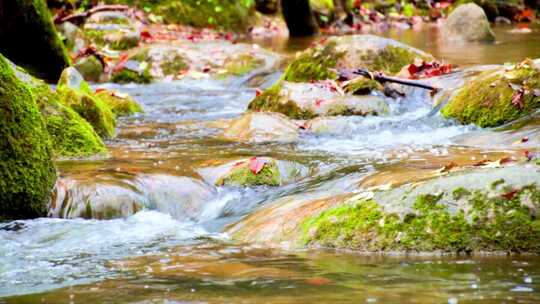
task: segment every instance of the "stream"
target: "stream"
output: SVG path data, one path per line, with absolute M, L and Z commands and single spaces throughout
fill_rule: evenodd
M 342 117 L 335 119 L 335 132 L 317 134 L 301 133 L 298 141 L 290 143 L 240 143 L 228 141 L 220 137 L 224 124 L 244 113 L 256 90 L 243 79 L 214 80 L 202 78 L 140 85 L 105 84 L 95 86 L 127 92 L 142 104 L 145 113 L 119 120 L 116 138 L 107 142 L 111 157 L 86 160 L 64 160 L 57 163 L 61 179 L 70 195 L 51 211 L 52 218 L 0 223 L 0 303 L 315 303 L 540 303 L 540 258 L 533 256 L 378 256 L 326 250 L 291 250 L 232 241 L 226 231 L 228 226 L 270 203 L 288 197 L 315 198 L 341 195 L 356 191 L 365 183 L 383 184 L 387 175 L 406 181 L 414 181 L 423 172 L 436 170 L 450 161 L 475 159 L 493 155 L 511 155 L 520 153 L 508 143 L 538 129 L 538 118 L 532 123 L 532 128 L 509 132 L 461 126 L 440 117 L 422 90 L 411 90 L 407 97 L 390 101 L 390 115 L 378 117 Z M 441 46 L 422 31 L 386 32 L 387 36 L 423 49 L 463 67 L 484 64 L 498 64 L 537 55 L 540 48 L 540 34 L 510 34 L 507 27 L 496 28 L 497 44 L 475 46 L 466 52 Z M 203 169 L 251 156 L 269 156 L 292 165 L 299 173 L 287 183 L 277 188 L 257 187 L 246 189 L 214 186 Z M 89 197 L 108 198 L 129 202 L 134 196 L 146 202 L 142 211 L 126 203 L 125 218 L 106 220 L 77 218 Z M 305 46 L 304 40 L 276 48 L 289 53 Z M 436 80 L 444 84 L 454 84 L 462 76 L 459 72 Z M 269 87 L 280 75 L 274 72 L 260 82 L 258 87 Z

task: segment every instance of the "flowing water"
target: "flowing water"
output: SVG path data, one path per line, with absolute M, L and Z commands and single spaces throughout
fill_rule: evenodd
M 110 157 L 102 159 L 59 161 L 61 179 L 71 190 L 68 205 L 51 209 L 51 215 L 72 218 L 89 197 L 139 198 L 147 203 L 141 208 L 123 210 L 124 218 L 107 220 L 46 218 L 0 224 L 0 303 L 304 303 L 321 302 L 346 303 L 540 303 L 540 258 L 533 256 L 438 257 L 430 256 L 369 256 L 352 253 L 318 250 L 288 250 L 235 242 L 224 232 L 226 226 L 279 198 L 291 196 L 311 197 L 339 195 L 358 190 L 361 185 L 383 184 L 388 173 L 394 180 L 411 181 L 452 161 L 466 163 L 481 157 L 507 155 L 520 152 L 509 144 L 527 134 L 538 137 L 538 118 L 518 131 L 479 130 L 471 126 L 459 126 L 443 119 L 434 111 L 426 92 L 412 90 L 406 98 L 390 101 L 390 116 L 335 119 L 336 132 L 322 134 L 302 133 L 298 142 L 254 144 L 229 142 L 219 137 L 224 125 L 244 112 L 256 90 L 241 79 L 218 81 L 206 79 L 172 81 L 147 85 L 102 85 L 129 93 L 143 104 L 145 113 L 120 120 L 117 138 L 108 142 Z M 441 55 L 436 49 L 446 50 L 447 60 L 465 65 L 501 63 L 529 56 L 540 50 L 539 34 L 508 34 L 508 29 L 499 29 L 497 33 L 501 40 L 495 45 L 480 45 L 468 52 L 434 44 L 423 31 L 388 32 L 388 35 Z M 300 174 L 283 186 L 276 188 L 257 187 L 246 189 L 213 187 L 202 169 L 249 156 L 269 156 L 294 165 Z M 440 83 L 452 85 L 461 79 L 459 74 L 439 78 Z M 261 86 L 271 84 L 279 74 L 271 74 Z M 539 144 L 531 137 L 529 149 Z

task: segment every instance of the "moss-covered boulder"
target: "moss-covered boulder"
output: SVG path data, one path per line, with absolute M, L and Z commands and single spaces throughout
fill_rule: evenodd
M 535 112 L 540 106 L 540 79 L 540 60 L 527 60 L 518 64 L 484 72 L 469 81 L 451 97 L 449 101 L 443 108 L 441 112 L 444 117 L 453 118 L 464 124 L 475 124 L 481 127 L 494 127 L 504 124 Z
M 17 64 L 25 68 L 33 74 L 45 79 L 52 81 L 56 81 L 64 68 L 70 65 L 70 60 L 66 50 L 52 22 L 52 18 L 44 1 L 45 0 L 9 0 L 11 1 L 0 1 L 0 51 Z
M 59 94 L 48 85 L 41 80 L 37 79 L 30 75 L 23 69 L 10 62 L 11 67 L 14 71 L 17 78 L 25 84 L 31 91 L 39 108 L 44 120 L 49 134 L 52 140 L 54 153 L 56 157 L 74 157 L 87 156 L 107 151 L 100 137 L 96 133 L 91 125 L 71 108 L 65 104 Z
M 148 62 L 131 59 L 124 63 L 122 67 L 114 70 L 110 78 L 111 81 L 117 83 L 130 83 L 147 84 L 152 82 L 154 78 L 151 74 L 151 66 Z
M 275 113 L 265 113 L 249 112 L 230 122 L 221 135 L 223 138 L 230 141 L 258 143 L 267 142 L 295 142 L 299 137 L 300 127 L 283 114 Z
M 281 81 L 258 96 L 249 104 L 248 109 L 252 111 L 265 111 L 281 113 L 293 119 L 309 119 L 321 116 L 344 116 L 357 115 L 361 116 L 372 115 L 385 115 L 388 111 L 388 107 L 383 98 L 375 96 L 357 96 L 350 94 L 345 94 L 338 89 L 334 83 L 325 82 L 313 83 L 297 83 Z
M 283 197 L 259 210 L 228 228 L 228 232 L 235 238 L 243 241 L 278 244 L 285 243 L 290 247 L 326 247 L 368 252 L 398 252 L 405 253 L 428 252 L 478 252 L 495 251 L 540 253 L 540 221 L 537 216 L 540 205 L 540 168 L 534 164 L 510 166 L 511 167 L 476 169 L 455 172 L 413 183 L 404 184 L 391 189 L 338 194 L 314 193 Z
M 74 63 L 73 67 L 75 67 L 83 77 L 86 81 L 99 82 L 103 75 L 105 70 L 103 64 L 95 55 L 91 55 L 80 58 Z
M 98 46 L 107 46 L 115 50 L 126 50 L 138 46 L 140 41 L 140 32 L 132 21 L 124 14 L 120 12 L 108 11 L 92 14 L 85 23 L 84 28 L 84 35 Z
M 422 51 L 393 40 L 372 35 L 350 35 L 352 36 L 334 37 L 327 39 L 313 47 L 301 53 L 288 65 L 283 76 L 284 80 L 292 82 L 305 82 L 329 79 L 336 79 L 336 75 L 333 69 L 345 68 L 349 69 L 360 68 L 367 68 L 374 71 L 380 71 L 391 75 L 396 74 L 406 65 L 413 63 L 416 58 L 427 60 L 433 60 L 432 56 Z
M 109 90 L 101 90 L 94 95 L 104 102 L 113 112 L 117 117 L 123 116 L 127 116 L 143 112 L 142 108 L 132 97 L 127 94 Z
M 14 71 L 6 59 L 0 55 L 0 217 L 17 219 L 38 217 L 46 214 L 46 208 L 56 177 L 56 171 L 52 161 L 52 144 L 44 122 L 31 90 L 17 78 Z
M 95 95 L 89 85 L 83 80 L 81 75 L 72 66 L 63 72 L 57 87 L 57 91 L 66 106 L 70 107 L 93 126 L 94 130 L 103 138 L 112 138 L 115 134 L 116 118 L 110 107 L 103 101 Z
M 458 7 L 449 15 L 442 28 L 444 39 L 455 42 L 494 41 L 495 37 L 492 31 L 487 17 L 483 9 L 475 3 L 467 3 Z
M 328 247 L 347 248 L 363 251 L 417 251 L 428 252 L 437 251 L 460 252 L 491 251 L 524 252 L 540 253 L 540 221 L 536 216 L 540 203 L 540 175 L 537 168 L 508 168 L 448 177 L 428 182 L 416 188 L 407 186 L 393 190 L 374 193 L 372 197 L 353 200 L 308 219 L 302 225 L 304 244 Z M 482 176 L 483 180 L 475 179 Z

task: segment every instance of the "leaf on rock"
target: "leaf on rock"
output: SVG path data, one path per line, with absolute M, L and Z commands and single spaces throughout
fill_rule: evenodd
M 256 157 L 252 157 L 249 161 L 249 167 L 252 173 L 254 174 L 258 174 L 264 167 L 266 163 L 266 160 Z

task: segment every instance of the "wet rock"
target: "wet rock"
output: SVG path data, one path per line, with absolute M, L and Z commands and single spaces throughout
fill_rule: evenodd
M 63 72 L 57 87 L 57 91 L 64 103 L 70 107 L 91 124 L 96 132 L 103 138 L 109 138 L 114 136 L 116 123 L 115 115 L 106 103 L 95 96 L 92 90 L 75 68 L 70 67 Z
M 121 68 L 114 71 L 111 76 L 111 81 L 117 83 L 132 83 L 147 84 L 152 82 L 153 78 L 150 72 L 150 65 L 146 62 L 141 62 L 133 60 L 128 60 Z
M 306 82 L 329 79 L 336 79 L 337 76 L 333 69 L 344 68 L 350 69 L 361 68 L 367 68 L 374 71 L 381 71 L 387 74 L 396 74 L 406 65 L 413 63 L 416 58 L 427 60 L 433 60 L 432 56 L 422 51 L 393 40 L 372 35 L 350 35 L 352 36 L 335 37 L 329 38 L 299 54 L 287 67 L 283 76 L 284 80 L 292 82 Z
M 58 31 L 63 35 L 64 39 L 64 43 L 69 51 L 75 54 L 86 48 L 90 42 L 83 32 L 79 27 L 74 24 L 70 22 L 65 22 L 57 26 Z
M 34 98 L 30 89 L 16 77 L 14 70 L 4 57 L 0 54 L 0 217 L 9 219 L 30 218 L 42 216 L 46 213 L 46 205 L 56 178 L 56 172 L 52 159 L 52 147 L 49 135 Z
M 99 82 L 104 72 L 104 68 L 100 60 L 96 58 L 96 56 L 91 55 L 87 56 L 81 58 L 73 65 L 86 81 Z
M 252 111 L 266 111 L 282 113 L 291 118 L 296 119 L 309 119 L 321 116 L 342 116 L 357 115 L 361 116 L 372 115 L 385 115 L 388 111 L 388 107 L 383 98 L 371 95 L 367 96 L 357 96 L 341 92 L 332 86 L 325 82 L 317 83 L 295 83 L 282 81 L 255 98 L 247 108 Z
M 212 189 L 207 185 L 199 181 L 189 178 L 157 174 L 135 176 L 118 174 L 118 176 L 102 175 L 97 175 L 90 178 L 63 178 L 57 182 L 52 202 L 49 207 L 49 217 L 72 218 L 103 219 L 122 218 L 127 217 L 143 209 L 157 210 L 179 220 L 196 220 L 202 211 L 203 203 L 209 200 L 213 193 Z
M 538 232 L 540 228 L 536 215 L 540 202 L 539 190 L 537 186 L 540 181 L 539 169 L 529 166 L 476 170 L 448 175 L 415 186 L 407 185 L 391 190 L 365 194 L 360 198 L 352 199 L 337 207 L 326 211 L 302 223 L 303 244 L 347 248 L 363 251 L 395 250 L 402 251 L 439 251 L 462 252 L 481 251 L 540 252 Z
M 225 139 L 234 141 L 259 143 L 264 142 L 292 142 L 297 140 L 299 136 L 299 126 L 282 114 L 276 113 L 261 113 L 251 112 L 244 114 L 239 118 L 231 122 L 222 135 Z
M 526 252 L 539 252 L 538 235 L 539 224 L 536 215 L 540 206 L 540 193 L 537 185 L 540 181 L 540 168 L 533 164 L 499 168 L 478 169 L 456 172 L 414 183 L 410 183 L 387 190 L 368 191 L 357 194 L 349 194 L 312 199 L 296 197 L 284 198 L 261 209 L 229 228 L 228 232 L 236 238 L 248 241 L 287 245 L 293 247 L 316 246 L 351 249 L 366 252 L 394 251 L 405 252 L 431 252 L 435 251 L 458 252 L 493 251 Z
M 441 112 L 444 117 L 453 118 L 464 124 L 475 124 L 481 127 L 495 127 L 515 120 L 530 114 L 540 107 L 540 98 L 537 93 L 540 88 L 540 73 L 538 60 L 527 60 L 518 64 L 485 71 L 468 82 L 452 96 Z
M 52 81 L 56 81 L 64 68 L 70 65 L 70 60 L 66 50 L 52 22 L 52 18 L 46 5 L 43 0 L 11 0 L 11 1 L 0 1 L 0 52 L 19 65 L 25 68 L 32 74 L 41 78 Z
M 105 102 L 115 115 L 119 117 L 132 115 L 136 113 L 141 113 L 143 112 L 142 108 L 132 97 L 127 94 L 109 90 L 101 90 L 95 94 L 95 96 Z
M 479 41 L 494 41 L 495 38 L 486 15 L 481 7 L 473 3 L 469 3 L 460 6 L 453 11 L 448 17 L 443 26 L 443 34 L 445 39 L 452 41 L 472 42 Z
M 267 157 L 251 157 L 253 158 L 237 160 L 215 167 L 211 167 L 203 168 L 198 170 L 199 174 L 209 183 L 218 186 L 256 186 L 260 185 L 277 186 L 293 181 L 307 174 L 307 169 L 299 164 L 288 161 L 282 161 Z
M 84 26 L 84 34 L 95 43 L 101 46 L 105 46 L 106 45 L 115 50 L 124 50 L 136 47 L 140 41 L 140 32 L 132 21 L 124 14 L 120 12 L 107 11 L 95 13 L 89 18 L 87 20 Z

